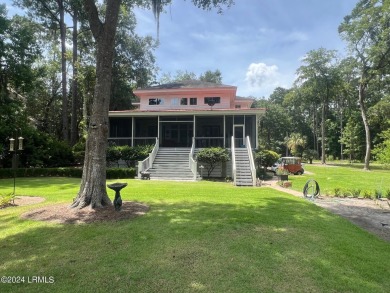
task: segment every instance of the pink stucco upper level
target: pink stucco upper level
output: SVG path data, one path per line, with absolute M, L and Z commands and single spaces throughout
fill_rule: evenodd
M 184 110 L 209 110 L 210 108 L 215 109 L 249 109 L 253 103 L 253 99 L 245 98 L 241 98 L 236 96 L 237 87 L 200 81 L 190 80 L 155 86 L 147 88 L 135 90 L 134 93 L 139 98 L 140 102 L 134 104 L 139 106 L 139 110 L 144 111 Z

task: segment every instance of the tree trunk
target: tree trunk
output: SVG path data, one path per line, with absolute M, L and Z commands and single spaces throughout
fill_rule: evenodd
M 77 37 L 78 29 L 78 14 L 77 9 L 74 9 L 73 14 L 73 65 L 73 71 L 72 94 L 72 98 L 71 121 L 71 137 L 70 141 L 72 146 L 77 142 L 78 136 L 77 114 L 78 104 L 78 68 L 77 64 L 78 56 L 78 41 Z
M 59 22 L 60 27 L 61 47 L 61 55 L 62 77 L 62 136 L 64 141 L 69 142 L 68 125 L 68 109 L 67 86 L 66 63 L 66 27 L 64 17 L 65 11 L 63 3 L 63 0 L 57 0 L 58 4 L 59 11 L 60 17 L 60 24 Z
M 106 192 L 106 153 L 108 133 L 108 115 L 111 86 L 112 64 L 114 49 L 114 44 L 120 5 L 121 1 L 115 0 L 107 0 L 105 23 L 101 23 L 94 0 L 84 0 L 84 6 L 87 13 L 92 33 L 93 33 L 97 48 L 96 82 L 94 98 L 92 106 L 92 111 L 88 127 L 83 174 L 79 192 L 71 207 L 76 208 L 83 208 L 87 206 L 91 206 L 91 208 L 97 208 L 112 204 Z
M 370 157 L 371 149 L 371 135 L 366 112 L 365 103 L 364 104 L 366 85 L 362 83 L 359 86 L 359 101 L 361 113 L 362 118 L 365 130 L 366 144 L 366 150 L 364 166 L 364 170 L 369 170 Z
M 321 116 L 322 121 L 321 126 L 321 137 L 322 135 L 321 144 L 321 164 L 326 164 L 325 155 L 325 103 L 324 101 L 322 105 Z

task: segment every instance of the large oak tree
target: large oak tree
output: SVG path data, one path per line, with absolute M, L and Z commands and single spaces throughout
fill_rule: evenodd
M 75 200 L 71 206 L 74 208 L 83 208 L 90 205 L 93 209 L 112 204 L 106 192 L 106 166 L 105 155 L 107 146 L 108 130 L 108 115 L 111 86 L 112 66 L 114 53 L 115 37 L 122 0 L 109 0 L 105 1 L 105 6 L 104 15 L 99 15 L 95 0 L 83 0 L 83 6 L 87 14 L 91 30 L 95 41 L 97 53 L 96 58 L 96 81 L 94 98 L 88 128 L 83 174 L 79 192 Z M 234 0 L 191 0 L 195 5 L 204 9 L 210 9 L 215 6 L 221 11 L 223 5 L 231 5 Z M 152 0 L 152 4 L 153 10 L 157 18 L 162 11 L 163 5 L 172 2 L 169 0 L 165 1 L 161 0 Z

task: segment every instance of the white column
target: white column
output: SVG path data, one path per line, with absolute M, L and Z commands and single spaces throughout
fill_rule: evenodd
M 223 145 L 225 149 L 226 147 L 226 115 L 224 115 L 223 118 Z
M 132 133 L 131 140 L 131 145 L 133 148 L 134 144 L 134 129 L 135 129 L 134 127 L 135 119 L 133 115 L 132 120 L 132 124 L 131 135 Z

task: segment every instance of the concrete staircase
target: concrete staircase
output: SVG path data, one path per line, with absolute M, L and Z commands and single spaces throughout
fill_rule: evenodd
M 161 148 L 160 146 L 156 157 L 151 168 L 147 170 L 150 174 L 151 180 L 173 180 L 194 181 L 194 176 L 189 167 L 189 158 L 190 148 Z
M 252 175 L 250 167 L 250 163 L 247 149 L 245 148 L 237 148 L 235 149 L 236 171 L 236 185 L 239 186 L 253 186 L 253 182 Z

